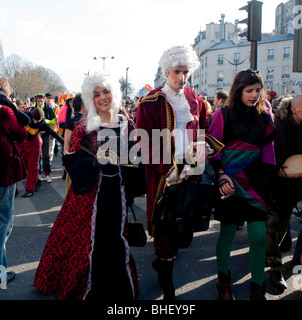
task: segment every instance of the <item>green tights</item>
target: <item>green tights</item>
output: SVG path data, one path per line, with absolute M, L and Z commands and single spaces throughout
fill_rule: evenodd
M 249 263 L 251 274 L 251 280 L 258 285 L 262 286 L 264 282 L 265 274 L 264 270 L 265 268 L 265 255 L 266 233 L 266 221 L 255 221 L 253 222 L 248 222 L 247 225 L 248 236 L 249 246 Z M 220 232 L 218 240 L 216 246 L 216 251 L 218 267 L 218 270 L 227 276 L 228 274 L 232 244 L 235 237 L 236 232 L 237 228 L 237 223 L 221 223 Z

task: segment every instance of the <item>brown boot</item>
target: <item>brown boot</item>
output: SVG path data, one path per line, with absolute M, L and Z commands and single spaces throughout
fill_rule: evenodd
M 228 276 L 225 275 L 219 271 L 218 272 L 218 280 L 219 280 L 216 285 L 220 301 L 221 300 L 235 300 L 235 299 L 232 293 L 231 284 L 231 273 L 232 272 L 228 271 Z
M 251 292 L 250 290 L 249 300 L 266 300 L 265 295 L 266 287 L 264 283 L 263 286 L 259 286 L 259 285 L 253 282 L 250 282 Z

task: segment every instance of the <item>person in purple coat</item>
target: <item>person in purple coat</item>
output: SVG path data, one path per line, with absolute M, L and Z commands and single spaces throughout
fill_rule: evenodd
M 237 228 L 238 222 L 247 221 L 247 226 L 249 245 L 249 262 L 251 273 L 251 283 L 250 300 L 265 300 L 265 287 L 264 282 L 267 207 L 267 202 L 269 198 L 270 183 L 275 169 L 275 155 L 273 145 L 273 141 L 275 134 L 275 128 L 269 103 L 265 99 L 264 82 L 258 71 L 249 69 L 239 72 L 234 78 L 226 105 L 216 110 L 212 117 L 212 122 L 208 132 L 224 144 L 225 148 L 215 157 L 210 161 L 215 171 L 218 182 L 219 190 L 225 200 L 218 201 L 214 209 L 214 217 L 222 223 L 216 247 L 218 270 L 218 282 L 216 286 L 220 299 L 225 300 L 233 300 L 231 285 L 231 274 L 229 270 L 231 248 Z

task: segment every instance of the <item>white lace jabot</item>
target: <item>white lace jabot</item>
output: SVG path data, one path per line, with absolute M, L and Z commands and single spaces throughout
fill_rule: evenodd
M 179 91 L 181 92 L 176 92 L 169 87 L 166 83 L 162 90 L 166 95 L 172 106 L 174 110 L 175 114 L 176 122 L 176 126 L 175 137 L 175 158 L 183 158 L 185 154 L 185 148 L 189 143 L 188 137 L 186 131 L 186 127 L 187 123 L 195 120 L 190 111 L 190 107 L 188 102 L 185 97 L 184 90 Z

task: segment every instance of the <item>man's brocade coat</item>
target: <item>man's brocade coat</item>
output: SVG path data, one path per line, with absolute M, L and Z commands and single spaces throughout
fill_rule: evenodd
M 146 167 L 147 183 L 147 209 L 148 231 L 152 237 L 153 231 L 152 218 L 157 198 L 164 190 L 166 186 L 165 177 L 174 162 L 175 148 L 174 138 L 171 132 L 175 129 L 176 123 L 174 110 L 166 95 L 162 91 L 162 86 L 156 89 L 151 91 L 145 96 L 140 99 L 137 111 L 137 129 L 142 129 L 146 130 L 148 134 L 148 139 L 144 136 L 140 137 L 138 132 L 138 139 L 142 147 L 142 155 L 147 163 Z M 187 129 L 192 129 L 193 137 L 189 137 L 189 140 L 197 141 L 198 129 L 205 129 L 207 133 L 208 124 L 206 118 L 206 109 L 204 104 L 193 89 L 185 87 L 184 90 L 185 96 L 190 106 L 190 112 L 195 119 L 187 124 Z M 152 147 L 152 129 L 160 129 L 158 130 L 168 129 L 166 139 L 161 139 L 161 142 Z M 170 163 L 163 163 L 163 155 L 165 152 L 170 154 Z M 152 154 L 160 154 L 160 158 L 156 163 L 152 163 Z

